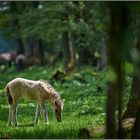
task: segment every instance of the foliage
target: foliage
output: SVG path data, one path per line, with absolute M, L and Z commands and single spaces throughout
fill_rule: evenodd
M 0 130 L 1 134 L 10 136 L 10 138 L 79 138 L 78 134 L 80 129 L 84 127 L 91 127 L 103 125 L 105 122 L 105 117 L 106 115 L 105 110 L 105 106 L 106 92 L 107 88 L 105 84 L 106 80 L 105 72 L 96 72 L 93 68 L 89 67 L 82 67 L 77 72 L 76 70 L 65 78 L 65 81 L 61 82 L 62 81 L 54 81 L 53 84 L 50 79 L 52 74 L 53 74 L 53 70 L 46 67 L 32 67 L 20 73 L 15 72 L 14 68 L 9 69 L 5 74 L 0 74 L 0 126 Z M 57 123 L 50 105 L 47 101 L 46 104 L 49 116 L 49 120 L 50 124 L 47 126 L 43 125 L 44 121 L 42 115 L 40 121 L 38 126 L 32 126 L 34 119 L 35 109 L 36 105 L 35 102 L 29 101 L 22 99 L 19 101 L 18 114 L 18 118 L 20 126 L 18 127 L 7 127 L 8 109 L 8 105 L 6 99 L 4 95 L 4 88 L 7 82 L 11 80 L 16 77 L 22 77 L 35 80 L 41 79 L 48 80 L 61 95 L 64 100 L 65 98 L 65 106 L 63 114 L 63 119 L 62 123 Z M 130 88 L 126 90 L 130 93 Z M 127 84 L 130 85 L 130 82 Z
M 44 41 L 45 47 L 45 52 L 50 53 L 54 52 L 58 55 L 61 51 L 61 39 L 63 31 L 70 31 L 73 33 L 74 43 L 74 47 L 77 54 L 79 58 L 82 63 L 91 62 L 91 64 L 93 60 L 95 51 L 103 44 L 100 44 L 101 39 L 106 30 L 108 19 L 108 12 L 105 4 L 98 2 L 48 2 L 44 1 L 40 2 L 39 1 L 33 2 L 1 2 L 0 5 L 1 6 L 0 17 L 1 34 L 6 38 L 10 38 L 14 39 L 18 36 L 20 36 L 24 42 L 25 45 L 28 38 L 40 38 Z M 67 21 L 64 16 L 65 12 L 69 15 Z M 100 13 L 100 9 L 105 8 L 104 13 Z M 85 53 L 88 54 L 88 57 L 84 57 Z M 17 25 L 14 23 L 17 22 Z M 49 48 L 51 48 L 51 52 Z
M 0 134 L 9 134 L 11 138 L 78 138 L 78 133 L 80 128 L 87 127 L 96 126 L 104 124 L 106 115 L 105 104 L 107 88 L 106 84 L 107 80 L 115 81 L 117 78 L 113 70 L 109 70 L 107 74 L 105 71 L 97 72 L 95 67 L 89 67 L 93 65 L 98 67 L 98 61 L 101 57 L 101 52 L 103 47 L 107 45 L 108 37 L 108 27 L 110 27 L 110 15 L 108 6 L 109 2 L 97 2 L 78 1 L 56 2 L 40 1 L 8 2 L 0 1 L 0 36 L 11 40 L 15 40 L 16 47 L 20 47 L 20 41 L 16 42 L 20 38 L 26 52 L 24 54 L 29 53 L 28 50 L 32 52 L 33 59 L 39 56 L 45 56 L 38 59 L 43 58 L 47 66 L 41 67 L 37 66 L 31 67 L 21 72 L 16 72 L 14 67 L 10 68 L 3 74 L 0 73 L 0 114 L 4 114 L 0 116 Z M 27 123 L 33 122 L 36 103 L 27 101 L 21 99 L 19 106 L 19 110 L 18 117 L 21 124 L 19 128 L 10 128 L 6 126 L 8 111 L 8 107 L 4 92 L 4 88 L 7 82 L 16 77 L 22 77 L 35 80 L 42 79 L 47 80 L 60 92 L 61 96 L 65 99 L 64 120 L 62 123 L 56 123 L 50 105 L 47 103 L 50 121 L 50 125 L 47 126 L 43 125 L 43 118 L 38 126 L 35 127 Z M 139 35 L 139 7 L 135 2 L 131 4 L 127 4 L 128 8 L 131 12 L 131 15 L 129 12 L 129 28 L 124 39 L 127 44 L 123 44 L 124 50 L 120 47 L 118 54 L 126 50 L 125 62 L 123 71 L 126 73 L 125 85 L 126 87 L 124 92 L 125 94 L 123 101 L 123 107 L 125 107 L 131 90 L 132 73 L 134 72 L 133 64 L 139 62 L 139 53 L 135 48 L 137 41 L 136 39 Z M 62 80 L 56 80 L 52 81 L 51 78 L 55 70 L 62 69 L 62 59 L 65 59 L 64 54 L 73 58 L 74 67 L 77 67 L 68 75 Z M 7 66 L 0 66 L 0 71 L 4 71 Z M 67 35 L 67 37 L 63 39 L 63 35 Z M 69 49 L 72 53 L 67 52 Z M 56 65 L 54 66 L 53 61 L 58 61 L 54 62 Z M 106 40 L 103 43 L 102 39 Z
M 28 101 L 21 99 L 19 102 L 18 114 L 18 118 L 20 125 L 18 128 L 14 127 L 11 128 L 7 127 L 8 107 L 6 99 L 4 95 L 4 88 L 7 82 L 11 80 L 16 77 L 22 77 L 36 80 L 39 79 L 49 80 L 51 82 L 49 79 L 53 73 L 52 69 L 48 69 L 43 67 L 33 67 L 22 72 L 16 73 L 13 68 L 8 70 L 5 74 L 0 74 L 0 96 L 0 115 L 0 126 L 1 124 L 0 132 L 3 134 L 9 134 L 11 138 L 78 138 L 78 133 L 80 128 L 100 125 L 104 123 L 105 113 L 104 105 L 105 97 L 105 93 L 106 87 L 101 85 L 104 85 L 105 81 L 103 74 L 99 75 L 99 73 L 95 73 L 93 69 L 89 67 L 90 68 L 84 68 L 86 67 L 81 68 L 81 72 L 74 71 L 71 75 L 67 76 L 64 83 L 62 83 L 59 81 L 54 81 L 53 85 L 55 88 L 61 95 L 65 100 L 65 106 L 63 114 L 63 119 L 62 123 L 57 123 L 53 114 L 50 104 L 46 103 L 49 115 L 49 119 L 50 123 L 48 126 L 43 125 L 44 120 L 42 116 L 38 126 L 34 127 L 35 126 L 30 126 L 33 122 L 35 111 L 35 102 Z M 83 78 L 85 80 L 83 83 L 79 77 Z M 101 86 L 101 88 L 98 92 L 98 86 Z

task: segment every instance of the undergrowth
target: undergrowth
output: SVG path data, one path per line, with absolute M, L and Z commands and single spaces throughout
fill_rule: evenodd
M 55 70 L 49 69 L 46 67 L 32 67 L 28 69 L 18 73 L 12 68 L 0 75 L 0 134 L 1 138 L 39 138 L 37 139 L 44 138 L 79 138 L 79 129 L 86 127 L 94 127 L 102 125 L 105 123 L 105 115 L 106 117 L 105 108 L 105 103 L 107 87 L 105 83 L 106 83 L 106 79 L 105 72 L 97 72 L 91 67 L 83 67 L 77 71 L 76 70 L 72 73 L 66 77 L 64 81 L 58 80 L 52 82 L 50 79 Z M 50 104 L 46 101 L 46 106 L 49 116 L 49 125 L 45 125 L 44 122 L 42 115 L 39 123 L 37 126 L 33 126 L 32 124 L 34 120 L 35 111 L 36 107 L 36 103 L 32 101 L 29 101 L 22 99 L 19 101 L 18 110 L 18 117 L 19 127 L 7 127 L 8 113 L 8 106 L 5 95 L 4 90 L 6 83 L 15 78 L 16 77 L 21 77 L 34 80 L 38 80 L 40 79 L 47 80 L 52 83 L 53 87 L 59 92 L 63 99 L 65 99 L 65 104 L 63 114 L 63 121 L 60 123 L 56 122 L 52 108 Z

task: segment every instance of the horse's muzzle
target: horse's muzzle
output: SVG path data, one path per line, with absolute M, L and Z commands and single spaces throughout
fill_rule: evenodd
M 57 122 L 61 122 L 63 120 L 61 119 L 57 119 Z

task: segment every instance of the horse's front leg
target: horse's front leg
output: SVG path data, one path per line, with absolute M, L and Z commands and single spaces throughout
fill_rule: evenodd
M 41 102 L 40 105 L 42 114 L 43 114 L 45 122 L 45 124 L 48 124 L 49 123 L 48 118 L 48 114 L 45 108 L 45 102 Z
M 36 111 L 34 123 L 35 125 L 39 122 L 38 121 L 40 114 L 40 109 L 41 111 L 40 106 L 37 102 L 37 104 Z

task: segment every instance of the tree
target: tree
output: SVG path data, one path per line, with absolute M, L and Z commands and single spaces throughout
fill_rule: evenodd
M 140 105 L 139 101 L 140 93 L 139 95 L 140 91 L 140 85 L 139 87 L 140 83 L 140 79 L 139 70 L 140 72 L 139 62 L 138 62 L 134 64 L 134 73 L 132 82 L 132 86 L 131 93 L 128 104 L 127 103 L 127 107 L 123 114 L 122 119 L 133 117 L 135 117 L 137 112 L 137 108 L 138 109 Z M 140 42 L 138 40 L 137 45 L 138 48 L 140 46 Z M 138 52 L 138 49 L 137 50 Z
M 21 4 L 17 2 L 10 2 L 8 3 L 9 7 L 9 15 L 10 13 L 12 17 L 11 20 L 11 25 L 13 29 L 13 31 L 15 35 L 14 39 L 15 37 L 15 39 L 17 51 L 17 55 L 20 54 L 24 54 L 24 47 L 22 39 L 20 33 L 20 29 L 19 20 L 17 16 L 19 15 L 17 14 L 21 14 L 21 9 L 20 8 L 22 7 L 18 6 Z
M 75 57 L 74 43 L 73 40 L 74 42 L 72 31 L 67 29 L 69 28 L 67 27 L 69 23 L 70 17 L 68 13 L 69 13 L 68 9 L 70 5 L 69 4 L 68 2 L 64 2 L 62 3 L 64 7 L 64 9 L 62 15 L 62 22 L 65 27 L 64 31 L 62 33 L 62 42 L 63 54 L 64 64 L 64 68 L 66 72 L 67 73 L 71 71 L 75 66 L 75 60 L 76 62 Z
M 121 135 L 122 129 L 121 123 L 122 105 L 122 97 L 124 85 L 124 73 L 123 69 L 124 61 L 125 44 L 125 37 L 126 31 L 128 27 L 128 12 L 125 3 L 121 2 L 114 3 L 110 2 L 109 4 L 110 14 L 110 19 L 111 23 L 108 36 L 109 36 L 107 53 L 108 55 L 108 64 L 110 73 L 112 73 L 108 80 L 107 102 L 107 108 L 106 127 L 106 138 L 122 138 L 122 133 Z M 118 111 L 118 135 L 116 132 L 117 129 L 116 124 L 116 118 L 115 114 L 116 108 Z
M 140 73 L 139 75 L 140 70 L 140 56 L 137 61 L 135 62 L 134 63 L 134 69 L 132 83 L 132 87 L 131 92 L 128 103 L 127 102 L 127 106 L 122 116 L 122 120 L 128 118 L 136 118 L 136 119 L 133 130 L 132 134 L 132 138 L 139 138 L 139 133 L 140 129 L 138 125 L 139 124 L 140 110 L 140 85 L 139 87 L 140 83 Z M 137 42 L 136 49 L 139 54 L 139 57 L 140 55 L 140 38 L 138 33 Z
M 100 56 L 97 64 L 97 69 L 100 70 L 104 69 L 106 67 L 107 63 L 107 51 L 106 53 L 107 48 L 107 44 L 106 41 L 107 43 L 106 39 L 107 40 L 104 35 L 101 40 L 100 52 Z

